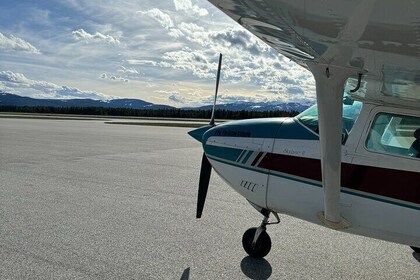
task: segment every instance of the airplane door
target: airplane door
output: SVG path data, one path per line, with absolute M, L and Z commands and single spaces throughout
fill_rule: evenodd
M 266 203 L 269 210 L 276 212 L 289 214 L 303 218 L 308 213 L 315 213 L 309 220 L 316 217 L 316 215 L 323 206 L 323 192 L 321 186 L 321 171 L 318 135 L 304 126 L 294 119 L 288 119 L 283 123 L 281 128 L 277 133 L 273 146 L 270 162 Z
M 243 195 L 251 202 L 262 207 L 267 207 L 266 203 L 268 180 L 268 170 L 261 167 L 260 165 L 263 160 L 264 159 L 271 154 L 273 148 L 274 138 L 253 138 L 252 143 L 253 149 L 247 152 L 245 152 L 240 161 L 248 169 L 243 170 L 239 184 L 238 192 Z M 250 170 L 254 170 L 254 172 L 249 172 Z M 250 145 L 245 148 L 250 148 Z

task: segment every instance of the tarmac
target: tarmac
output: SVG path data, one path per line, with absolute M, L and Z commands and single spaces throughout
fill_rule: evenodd
M 262 216 L 213 172 L 202 220 L 195 219 L 196 196 L 202 151 L 200 144 L 187 135 L 188 128 L 121 125 L 110 125 L 101 120 L 10 119 L 0 119 L 0 279 L 383 279 L 420 279 L 420 256 L 406 246 L 330 230 L 286 215 L 280 215 L 282 223 L 267 227 L 273 244 L 271 251 L 265 259 L 257 260 L 247 256 L 242 248 L 241 239 L 245 230 L 260 224 Z

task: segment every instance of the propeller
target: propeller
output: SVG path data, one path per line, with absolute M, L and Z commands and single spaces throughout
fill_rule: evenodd
M 205 153 L 203 153 L 200 174 L 198 193 L 197 206 L 196 218 L 201 218 L 209 185 L 209 184 L 212 167 Z M 213 105 L 211 118 L 209 124 L 211 126 L 215 126 L 215 109 L 216 103 L 219 84 L 220 78 L 221 66 L 222 58 L 222 54 L 220 54 L 219 59 L 218 69 L 217 73 L 216 86 L 214 101 Z

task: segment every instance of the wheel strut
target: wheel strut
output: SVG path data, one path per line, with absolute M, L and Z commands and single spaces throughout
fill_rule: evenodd
M 275 212 L 268 212 L 268 214 L 264 216 L 263 220 L 262 220 L 261 224 L 256 230 L 252 244 L 254 247 L 259 237 L 263 231 L 266 231 L 266 226 L 269 225 L 274 224 L 278 224 L 280 223 L 280 219 L 277 213 Z M 275 222 L 270 222 L 269 219 L 269 214 L 271 213 L 275 216 L 276 220 Z

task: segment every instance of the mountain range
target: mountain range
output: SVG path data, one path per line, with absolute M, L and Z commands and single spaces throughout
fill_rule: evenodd
M 59 107 L 96 107 L 119 108 L 147 109 L 173 109 L 174 107 L 166 105 L 155 104 L 138 99 L 114 99 L 103 101 L 105 100 L 81 99 L 38 99 L 27 97 L 17 95 L 3 92 L 0 92 L 0 106 L 4 105 L 25 106 L 36 106 Z
M 169 105 L 155 104 L 138 99 L 116 99 L 106 100 L 80 99 L 38 99 L 27 97 L 25 97 L 0 91 L 0 106 L 4 105 L 21 106 L 36 106 L 59 107 L 96 107 L 119 108 L 146 109 L 177 109 Z M 301 112 L 310 106 L 307 104 L 302 104 L 294 102 L 286 103 L 272 102 L 240 102 L 225 104 L 220 104 L 216 105 L 216 109 L 232 111 L 280 111 L 294 111 Z M 211 110 L 213 105 L 206 105 L 208 106 L 194 107 L 185 107 L 180 109 L 193 110 Z

